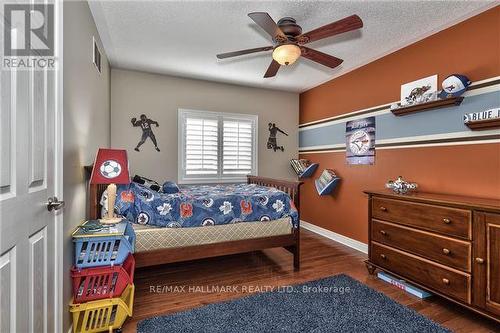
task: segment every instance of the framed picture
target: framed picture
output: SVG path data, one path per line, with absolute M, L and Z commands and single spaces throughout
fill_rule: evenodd
M 346 154 L 347 164 L 352 165 L 372 165 L 375 161 L 375 117 L 369 117 L 367 118 L 350 121 L 346 123 Z
M 408 83 L 401 85 L 401 105 L 405 106 L 423 103 L 438 99 L 437 98 L 437 86 L 438 76 L 435 75 L 424 78 Z

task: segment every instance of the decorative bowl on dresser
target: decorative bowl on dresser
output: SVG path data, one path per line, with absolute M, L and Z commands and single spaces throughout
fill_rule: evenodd
M 500 200 L 484 199 L 440 194 L 418 193 L 402 195 L 387 191 L 365 191 L 369 198 L 369 258 L 366 262 L 369 273 L 373 274 L 377 268 L 383 270 L 488 317 L 500 322 Z

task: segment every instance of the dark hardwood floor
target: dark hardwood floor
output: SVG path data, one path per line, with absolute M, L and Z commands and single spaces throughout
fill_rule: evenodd
M 368 274 L 363 262 L 366 258 L 365 254 L 304 230 L 301 234 L 301 272 L 293 272 L 292 255 L 284 249 L 274 249 L 258 252 L 159 266 L 136 271 L 135 281 L 136 289 L 133 318 L 128 319 L 124 326 L 124 332 L 135 332 L 138 321 L 152 316 L 177 312 L 213 303 L 241 297 L 253 291 L 264 291 L 267 286 L 279 286 L 297 284 L 342 273 L 346 274 L 385 294 L 398 302 L 415 310 L 455 332 L 500 332 L 500 325 L 450 302 L 437 297 L 422 301 Z M 162 286 L 177 287 L 177 290 L 169 291 Z M 184 285 L 186 290 L 181 290 Z

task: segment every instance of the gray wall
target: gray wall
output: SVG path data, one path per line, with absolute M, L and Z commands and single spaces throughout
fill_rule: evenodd
M 79 223 L 85 218 L 87 205 L 83 166 L 92 163 L 96 152 L 99 147 L 110 147 L 110 70 L 94 21 L 86 1 L 70 1 L 63 4 L 64 28 L 63 32 L 64 40 L 63 89 L 64 109 L 63 113 L 64 123 L 64 183 L 63 188 L 66 205 L 64 211 L 64 284 L 63 296 L 65 302 L 69 302 L 71 295 L 71 283 L 69 271 L 72 264 L 73 250 L 71 239 L 71 234 Z M 102 55 L 102 74 L 98 73 L 92 62 L 92 39 L 93 35 L 99 42 Z M 68 331 L 70 324 L 70 317 L 68 311 L 64 311 L 64 332 Z
M 178 151 L 177 138 L 177 113 L 179 108 L 221 112 L 255 114 L 259 116 L 258 153 L 258 175 L 284 179 L 296 178 L 289 164 L 289 159 L 298 157 L 298 132 L 299 94 L 232 85 L 117 69 L 112 68 L 111 73 L 111 144 L 113 148 L 127 148 L 132 175 L 139 174 L 162 182 L 166 180 L 177 180 Z M 131 127 L 130 118 L 139 117 L 142 113 L 159 122 L 160 127 L 153 128 L 161 152 L 156 152 L 149 138 L 138 153 L 133 150 L 140 138 L 141 129 Z M 267 126 L 268 122 L 274 122 L 290 136 L 279 135 L 278 143 L 286 148 L 284 152 L 275 152 L 266 148 L 268 133 Z

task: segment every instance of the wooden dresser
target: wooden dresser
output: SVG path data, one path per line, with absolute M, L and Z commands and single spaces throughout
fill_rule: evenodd
M 371 275 L 378 268 L 489 317 L 500 322 L 500 200 L 492 200 L 446 195 L 422 193 L 403 195 L 398 195 L 387 191 L 366 191 L 369 197 L 369 259 L 365 262 Z

